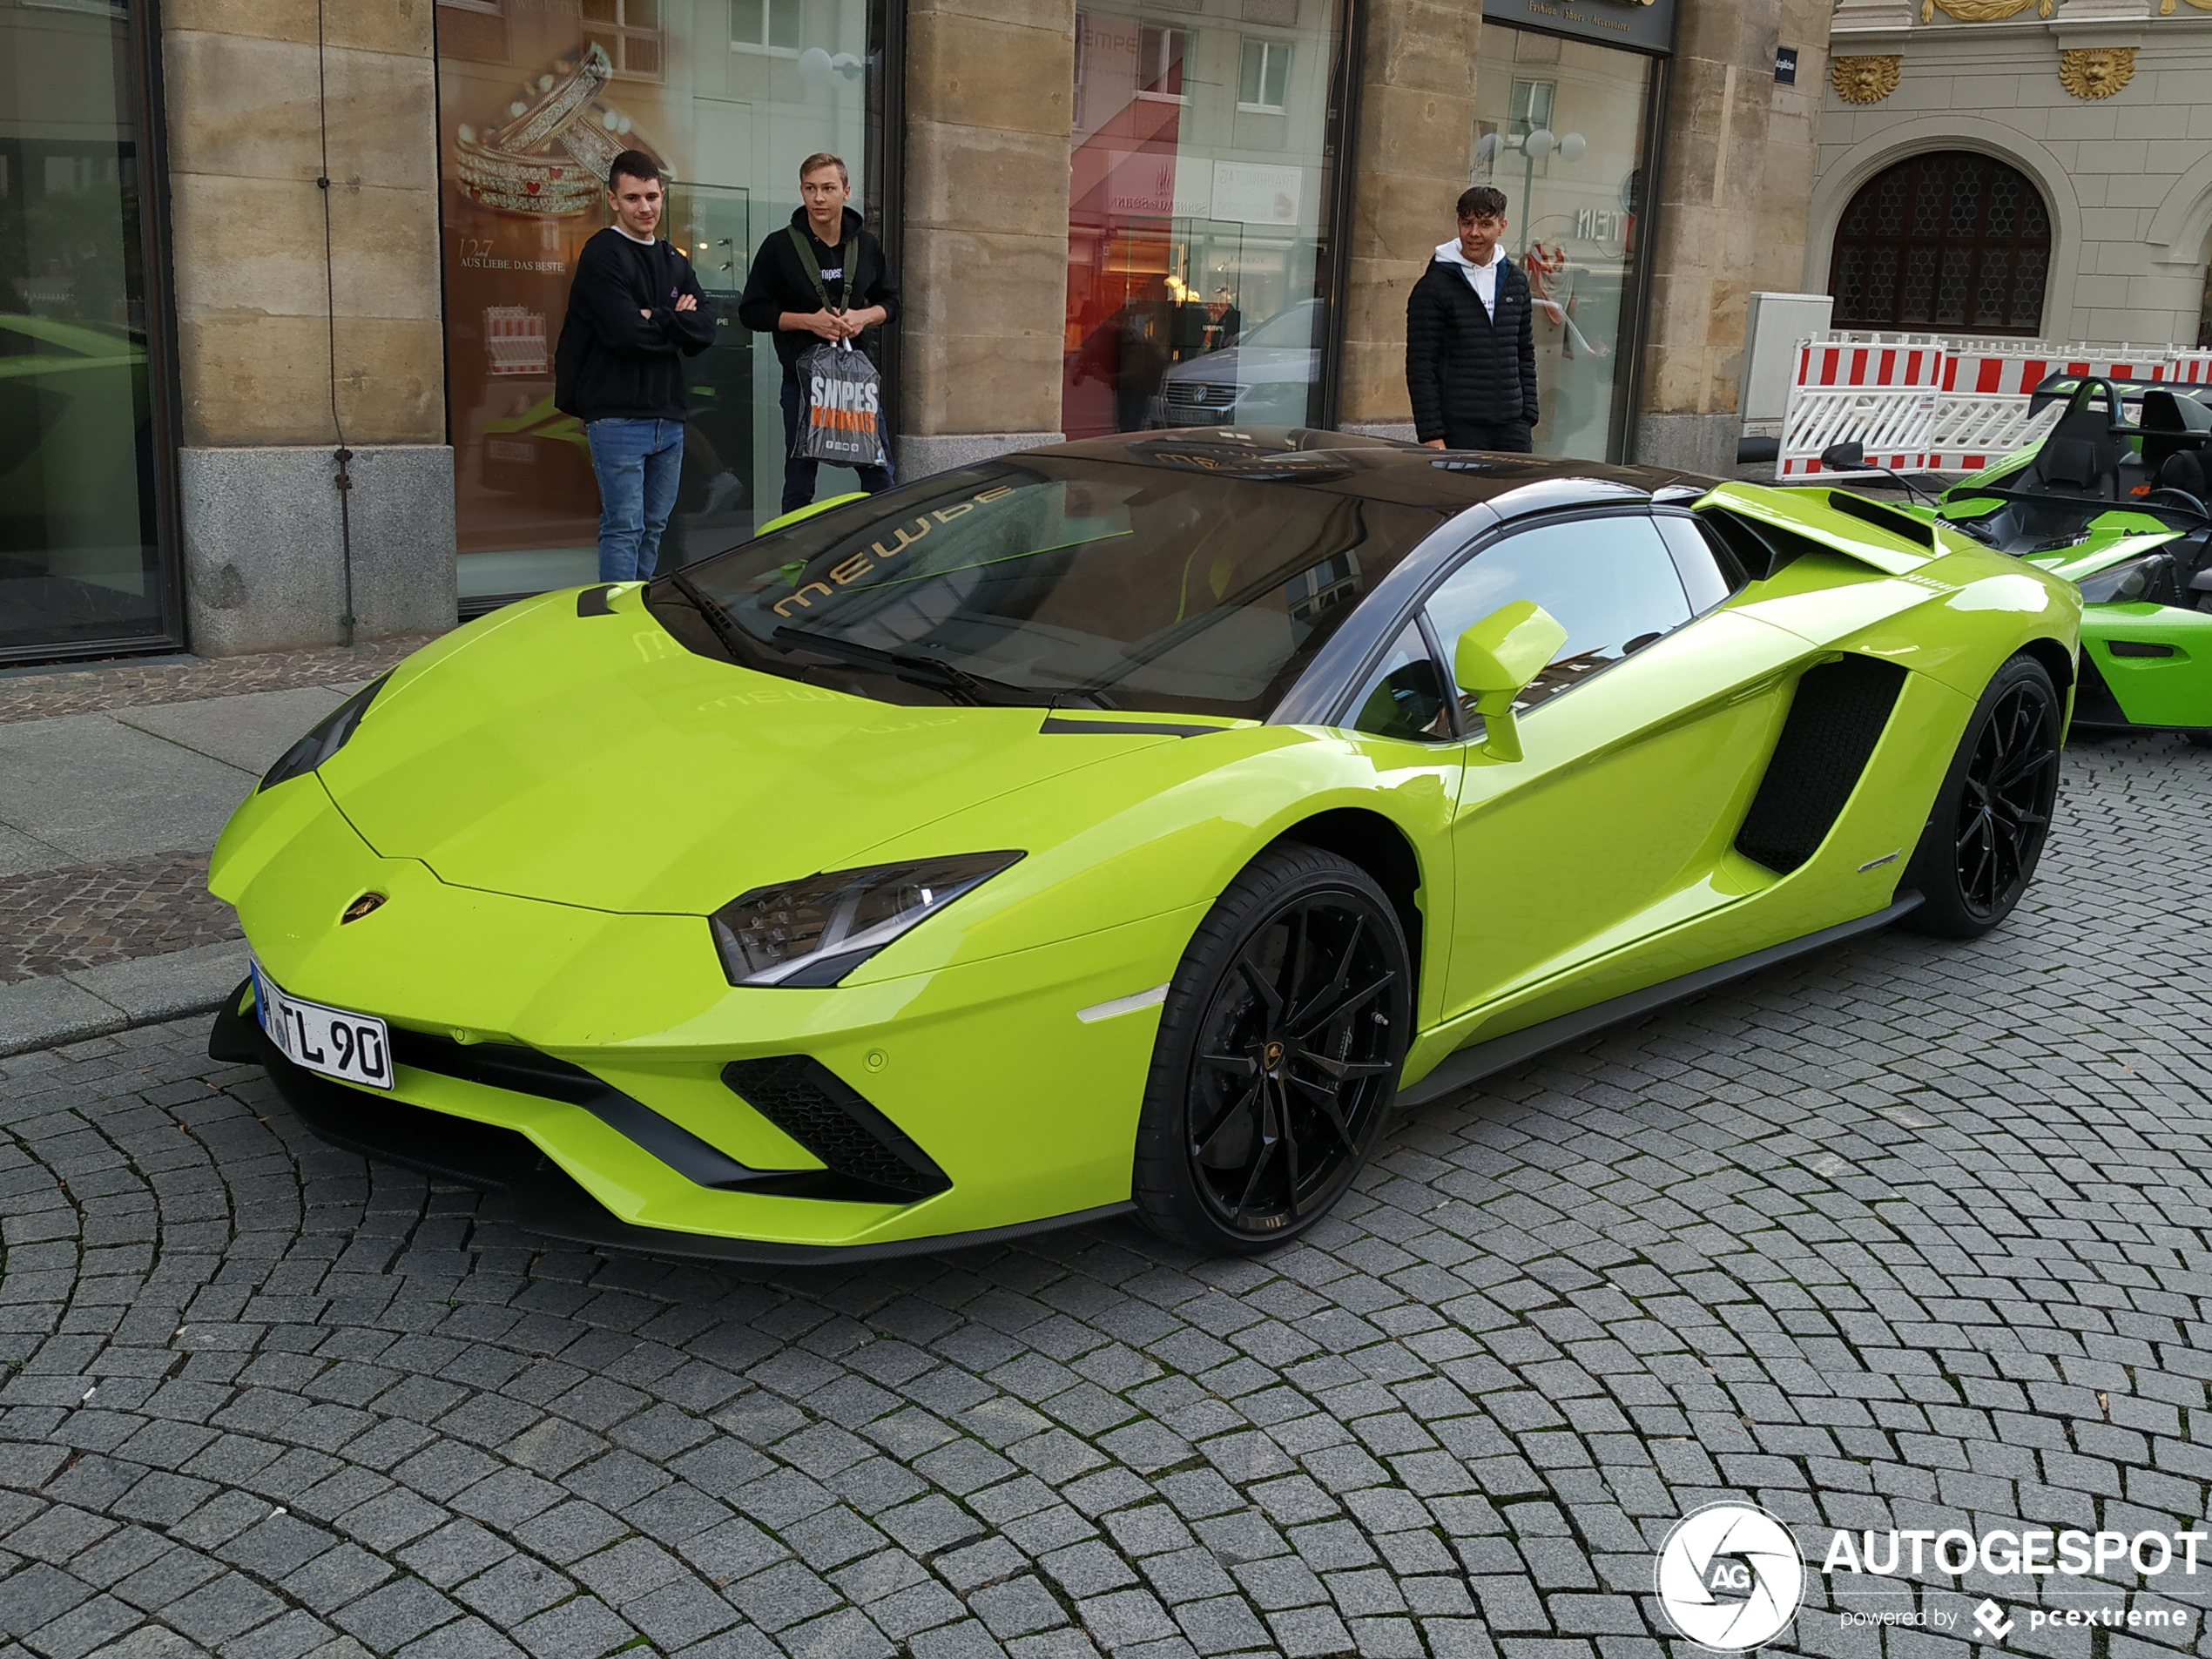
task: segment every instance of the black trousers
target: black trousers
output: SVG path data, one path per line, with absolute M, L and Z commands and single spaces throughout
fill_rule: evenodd
M 1518 421 L 1501 423 L 1447 424 L 1445 446 L 1449 448 L 1525 454 L 1533 453 L 1532 427 Z

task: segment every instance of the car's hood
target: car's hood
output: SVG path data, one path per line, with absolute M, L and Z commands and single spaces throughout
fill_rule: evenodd
M 1318 352 L 1304 347 L 1235 347 L 1208 354 L 1168 368 L 1163 378 L 1170 381 L 1245 385 L 1291 382 L 1305 383 L 1318 378 Z
M 866 862 L 867 849 L 998 796 L 1174 737 L 1170 733 L 1045 733 L 1042 708 L 898 707 L 711 661 L 688 651 L 637 606 L 634 589 L 607 615 L 578 617 L 573 593 L 555 594 L 494 614 L 410 660 L 373 705 L 352 741 L 322 768 L 322 780 L 347 819 L 381 855 L 420 859 L 448 883 L 619 912 L 705 914 L 750 887 Z

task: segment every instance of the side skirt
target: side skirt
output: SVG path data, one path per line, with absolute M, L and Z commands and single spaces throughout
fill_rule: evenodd
M 1421 1106 L 1573 1040 L 1813 951 L 1889 926 L 1921 904 L 1921 894 L 1911 891 L 1881 911 L 1662 982 L 1456 1051 L 1419 1082 L 1399 1092 L 1397 1100 L 1399 1106 Z

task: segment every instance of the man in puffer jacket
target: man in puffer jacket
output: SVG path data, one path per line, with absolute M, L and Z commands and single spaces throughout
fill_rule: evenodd
M 1463 192 L 1457 204 L 1459 238 L 1440 245 L 1408 298 L 1406 370 L 1418 438 L 1428 447 L 1528 453 L 1539 415 L 1532 323 L 1533 298 L 1527 277 L 1506 255 L 1500 243 L 1507 226 L 1505 194 L 1492 186 L 1478 186 Z

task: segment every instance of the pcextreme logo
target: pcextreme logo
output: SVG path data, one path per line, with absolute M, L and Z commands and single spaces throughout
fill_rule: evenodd
M 1800 1606 L 1804 1588 L 1804 1561 L 1788 1527 L 1765 1510 L 1748 1504 L 1718 1502 L 1694 1511 L 1674 1526 L 1661 1547 L 1656 1565 L 1656 1588 L 1660 1602 L 1681 1634 L 1697 1646 L 1724 1652 L 1741 1652 L 1767 1643 L 1788 1624 Z

